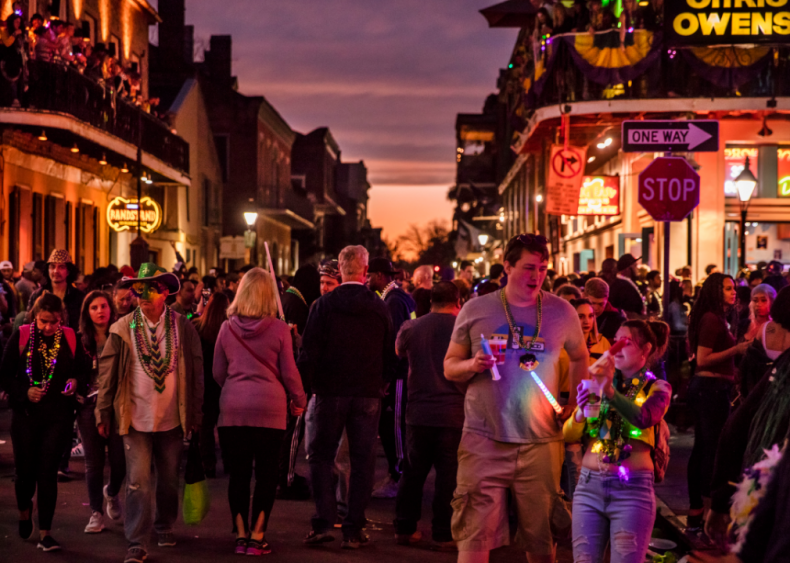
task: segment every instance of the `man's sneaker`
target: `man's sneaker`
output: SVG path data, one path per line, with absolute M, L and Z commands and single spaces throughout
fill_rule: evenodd
M 434 540 L 431 544 L 431 550 L 439 552 L 458 552 L 456 542 L 451 540 L 442 542 Z
M 60 544 L 49 535 L 45 535 L 38 543 L 37 548 L 42 550 L 45 552 L 60 550 L 61 548 Z
M 422 533 L 419 531 L 417 531 L 412 534 L 396 534 L 396 541 L 398 545 L 405 545 L 405 546 L 418 544 L 422 538 Z
M 172 547 L 176 545 L 176 540 L 174 534 L 171 532 L 166 532 L 158 534 L 158 547 Z
M 344 538 L 341 544 L 341 549 L 358 549 L 363 546 L 368 544 L 370 540 L 368 536 L 361 533 L 357 535 L 352 537 L 344 537 Z
M 311 530 L 308 534 L 303 541 L 305 545 L 312 546 L 317 546 L 326 543 L 334 541 L 335 537 L 330 534 L 325 532 L 319 533 Z
M 91 516 L 88 524 L 83 531 L 87 534 L 99 533 L 105 529 L 103 522 L 103 516 L 99 511 L 94 511 Z
M 392 479 L 392 477 L 388 475 L 387 479 L 379 483 L 373 492 L 371 497 L 378 498 L 394 498 L 397 496 L 398 488 L 398 483 Z
M 82 441 L 75 446 L 71 449 L 71 458 L 84 458 L 84 449 Z
M 103 489 L 103 495 L 106 502 L 106 513 L 112 520 L 117 521 L 121 519 L 123 515 L 121 502 L 118 495 L 112 497 L 108 495 L 108 485 L 105 485 Z
M 264 539 L 260 540 L 256 540 L 250 539 L 247 544 L 246 555 L 251 556 L 260 556 L 270 554 L 272 550 L 268 543 Z
M 137 546 L 132 547 L 128 548 L 124 563 L 143 563 L 147 558 L 147 554 L 146 550 L 141 547 Z

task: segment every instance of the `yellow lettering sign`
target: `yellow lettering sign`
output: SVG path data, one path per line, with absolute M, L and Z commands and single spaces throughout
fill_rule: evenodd
M 120 196 L 113 199 L 109 204 L 107 210 L 107 221 L 109 226 L 118 233 L 140 226 L 140 230 L 144 233 L 151 233 L 158 229 L 161 223 L 162 215 L 162 210 L 158 203 L 147 196 L 143 197 L 139 205 L 136 199 L 128 199 Z
M 673 22 L 673 28 L 678 35 L 687 36 L 693 35 L 699 28 L 699 23 L 692 13 L 684 13 L 678 15 Z
M 717 35 L 722 35 L 726 33 L 727 28 L 730 18 L 730 13 L 726 12 L 720 17 L 718 13 L 702 14 L 703 13 L 698 14 L 699 21 L 703 35 L 710 35 L 713 29 Z

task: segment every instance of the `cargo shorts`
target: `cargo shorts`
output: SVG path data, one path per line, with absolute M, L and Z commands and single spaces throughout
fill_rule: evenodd
M 482 552 L 510 544 L 508 516 L 507 491 L 512 491 L 518 520 L 516 544 L 527 552 L 542 555 L 552 554 L 554 546 L 551 527 L 552 512 L 558 502 L 562 502 L 559 484 L 564 452 L 563 441 L 523 444 L 498 442 L 484 436 L 464 430 L 459 448 L 457 485 L 452 503 L 453 512 L 451 529 L 459 551 Z

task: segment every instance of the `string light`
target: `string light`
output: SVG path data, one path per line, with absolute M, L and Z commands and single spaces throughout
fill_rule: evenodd
M 43 141 L 48 141 L 45 130 L 42 130 L 41 135 L 38 136 L 38 140 Z
M 70 149 L 72 153 L 79 153 L 79 148 L 76 143 L 75 143 L 73 147 Z

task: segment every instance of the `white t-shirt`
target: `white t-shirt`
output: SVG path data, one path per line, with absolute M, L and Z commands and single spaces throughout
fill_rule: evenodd
M 176 336 L 172 353 L 173 357 L 171 361 L 172 368 L 165 378 L 164 383 L 164 388 L 161 393 L 156 390 L 154 381 L 145 371 L 140 359 L 140 355 L 145 350 L 138 350 L 133 329 L 132 334 L 133 346 L 132 363 L 131 408 L 131 424 L 134 429 L 140 432 L 162 432 L 170 430 L 180 425 L 177 394 L 178 349 L 175 345 L 179 339 L 177 324 L 173 323 Z M 144 336 L 150 341 L 150 328 L 156 327 L 156 337 L 158 341 L 160 353 L 163 359 L 166 355 L 167 341 L 165 333 L 165 315 L 171 314 L 167 306 L 156 324 L 151 323 L 145 316 L 141 315 L 144 322 L 143 330 L 148 332 Z

